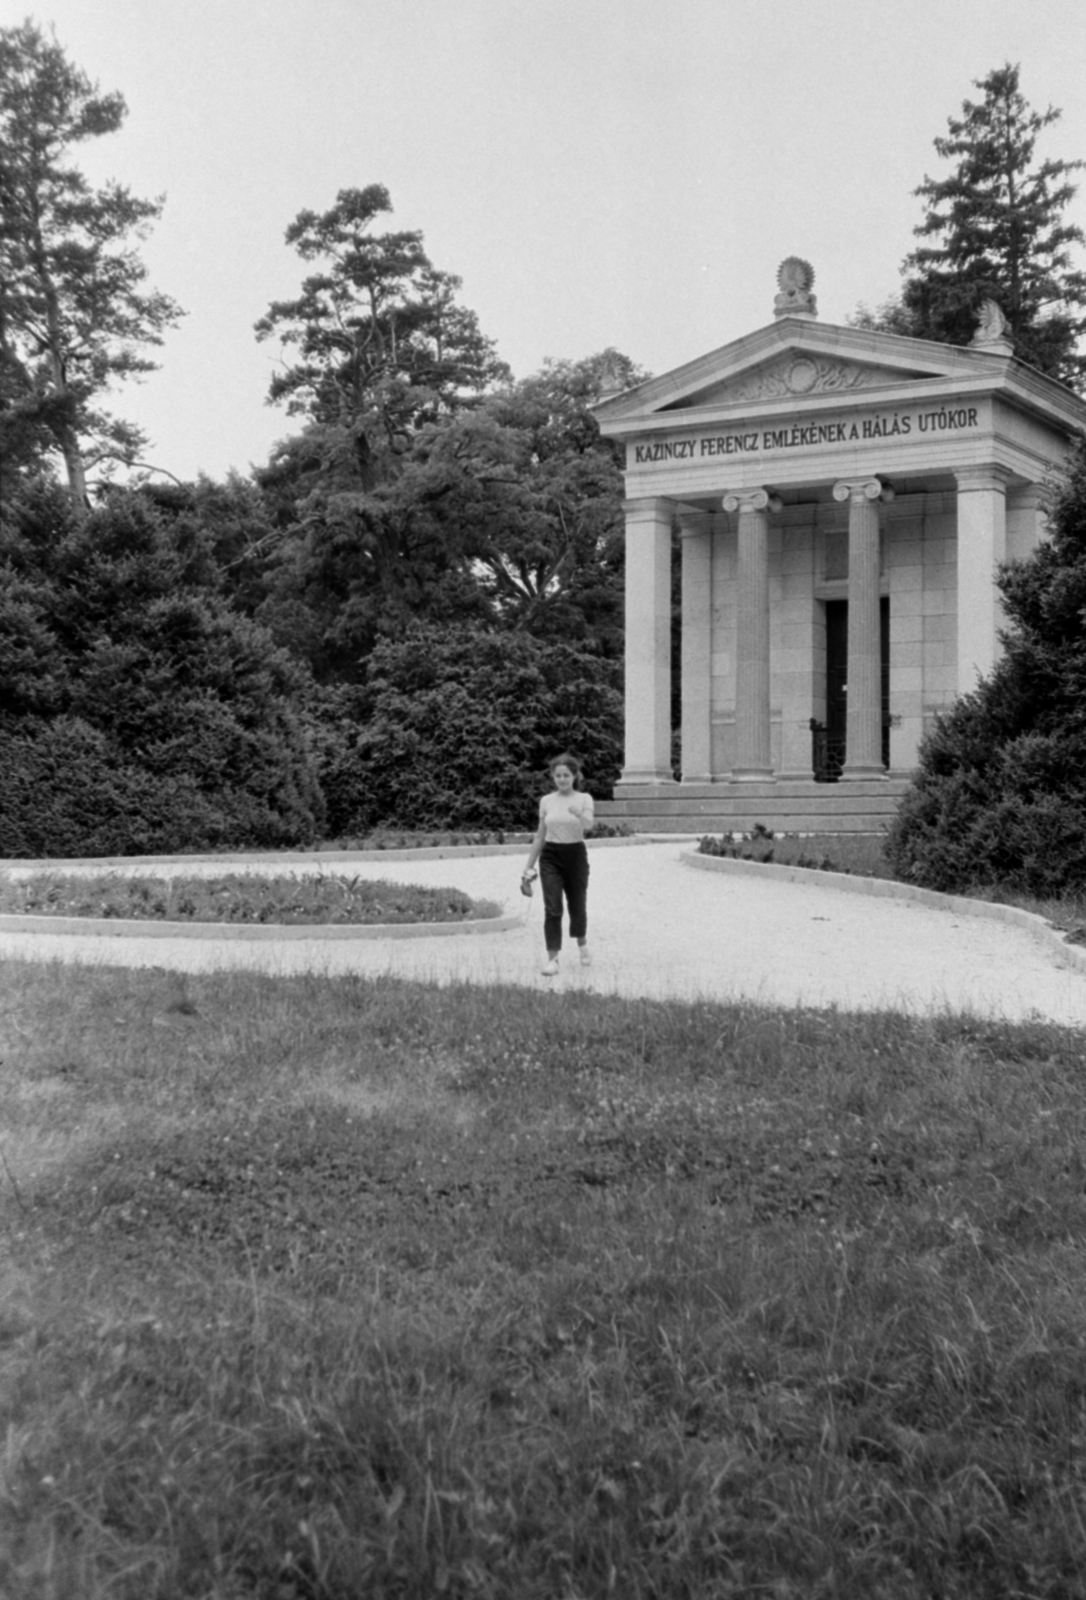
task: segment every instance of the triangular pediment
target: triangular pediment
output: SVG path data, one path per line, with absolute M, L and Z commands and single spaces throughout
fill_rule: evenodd
M 970 377 L 996 377 L 1007 365 L 1006 359 L 978 350 L 821 323 L 808 318 L 788 317 L 619 395 L 603 399 L 594 411 L 606 433 L 608 423 L 628 424 L 638 419 L 659 422 L 665 414 L 757 406 L 776 401 L 801 402 L 807 399 L 846 397 L 899 386 Z
M 662 408 L 666 410 L 682 410 L 697 406 L 713 406 L 735 402 L 745 404 L 778 399 L 803 398 L 809 395 L 846 394 L 901 381 L 903 376 L 917 380 L 931 375 L 923 372 L 900 373 L 881 366 L 794 350 L 775 359 L 760 363 L 745 371 L 728 376 Z

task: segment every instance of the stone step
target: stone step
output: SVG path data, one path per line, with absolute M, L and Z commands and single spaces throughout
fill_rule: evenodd
M 597 805 L 597 816 L 612 823 L 622 822 L 636 834 L 669 834 L 692 836 L 749 833 L 758 825 L 775 834 L 838 834 L 853 833 L 874 834 L 883 833 L 890 818 L 876 814 L 780 815 L 763 809 L 746 814 L 691 816 L 630 815 L 605 817 L 601 806 Z
M 596 805 L 601 820 L 625 823 L 637 832 L 750 832 L 758 823 L 774 832 L 882 832 L 893 817 L 908 786 L 908 779 L 818 785 L 808 782 L 753 783 L 738 785 L 677 785 L 668 789 L 644 787 L 644 793 L 631 793 L 628 786 L 621 789 L 619 798 Z
M 888 795 L 874 797 L 850 796 L 839 801 L 768 795 L 732 799 L 706 798 L 625 800 L 600 803 L 597 807 L 607 806 L 609 814 L 619 816 L 633 814 L 680 815 L 704 815 L 718 812 L 745 811 L 767 808 L 787 812 L 831 815 L 840 812 L 853 812 L 894 815 L 900 802 L 900 796 Z
M 753 798 L 834 798 L 844 796 L 865 797 L 892 796 L 896 801 L 904 794 L 910 783 L 909 778 L 887 778 L 833 783 L 817 783 L 802 779 L 735 783 L 725 782 L 712 784 L 678 783 L 670 786 L 619 784 L 616 789 L 614 804 L 630 800 L 698 799 L 711 797 L 714 801 Z

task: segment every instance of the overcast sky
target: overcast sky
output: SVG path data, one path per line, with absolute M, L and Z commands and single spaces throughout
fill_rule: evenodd
M 339 189 L 384 183 L 394 202 L 388 228 L 420 228 L 434 264 L 463 278 L 462 297 L 519 378 L 553 357 L 581 358 L 612 344 L 657 374 L 771 322 L 777 264 L 792 253 L 813 263 L 821 319 L 842 323 L 861 301 L 876 305 L 893 293 L 921 211 L 915 185 L 947 170 L 932 147 L 978 79 L 1007 61 L 1020 63 L 1024 95 L 1035 108 L 1062 107 L 1063 120 L 1043 136 L 1040 155 L 1086 158 L 1086 0 L 44 0 L 39 10 L 0 0 L 5 26 L 31 15 L 104 90 L 121 90 L 130 110 L 123 132 L 83 147 L 78 162 L 94 181 L 113 176 L 143 196 L 165 195 L 165 212 L 144 249 L 152 280 L 188 312 L 161 350 L 161 370 L 117 397 L 116 410 L 150 432 L 149 459 L 181 477 L 246 470 L 296 425 L 264 401 L 277 346 L 256 343 L 251 329 L 272 299 L 295 295 L 305 269 L 282 236 L 299 209 L 327 210 Z M 1078 194 L 1069 215 L 1086 228 L 1086 195 Z

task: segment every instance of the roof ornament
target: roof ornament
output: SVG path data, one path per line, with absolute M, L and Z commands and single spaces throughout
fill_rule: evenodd
M 629 386 L 618 352 L 609 347 L 604 353 L 599 372 L 599 400 L 604 400 L 624 392 Z
M 1013 344 L 1010 337 L 1010 324 L 995 299 L 988 298 L 983 301 L 980 308 L 978 325 L 971 342 L 972 346 L 990 353 L 1005 355 L 1013 354 Z
M 777 281 L 779 292 L 774 299 L 774 315 L 778 318 L 787 316 L 817 318 L 817 300 L 811 291 L 815 277 L 814 270 L 808 262 L 798 257 L 790 256 L 781 263 L 777 273 Z

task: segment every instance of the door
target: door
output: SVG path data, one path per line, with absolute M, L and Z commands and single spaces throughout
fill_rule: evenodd
M 825 602 L 826 628 L 826 718 L 824 744 L 820 762 L 816 754 L 815 775 L 823 781 L 835 781 L 840 776 L 846 757 L 848 648 L 848 603 L 844 600 Z M 880 631 L 882 758 L 884 766 L 889 767 L 889 598 L 883 597 L 880 602 Z

